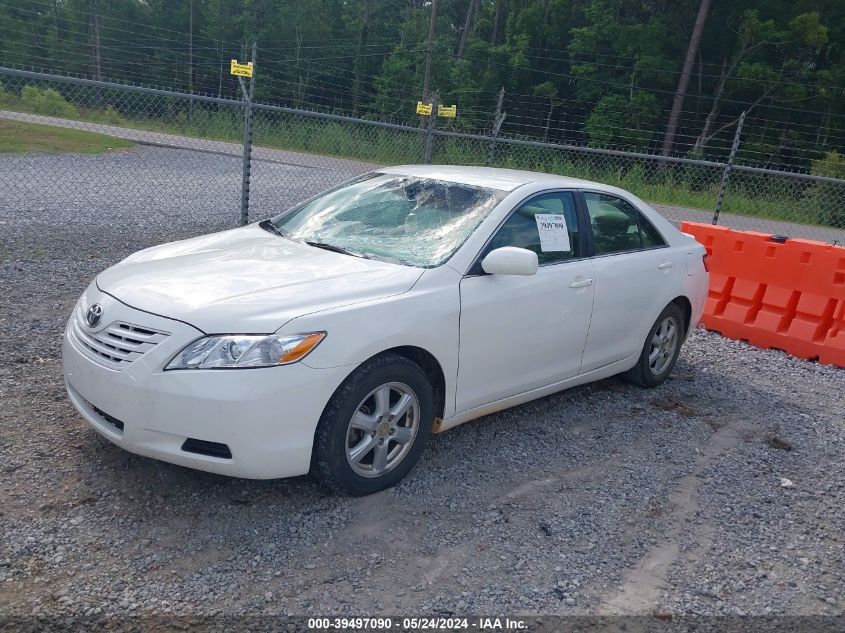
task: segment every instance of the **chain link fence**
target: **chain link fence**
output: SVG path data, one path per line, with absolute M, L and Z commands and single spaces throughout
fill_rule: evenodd
M 671 220 L 711 221 L 737 228 L 845 244 L 845 180 L 832 177 L 798 174 L 712 160 L 702 160 L 551 143 L 529 139 L 466 133 L 438 120 L 433 124 L 403 125 L 254 102 L 248 219 L 264 218 L 341 181 L 383 165 L 423 162 L 428 140 L 432 163 L 482 165 L 556 173 L 620 186 L 652 203 Z M 78 222 L 112 213 L 132 214 L 172 226 L 184 226 L 186 235 L 200 222 L 205 230 L 235 226 L 240 221 L 246 101 L 0 67 L 0 129 L 15 151 L 15 138 L 23 138 L 25 125 L 90 132 L 115 138 L 116 150 L 104 153 L 39 154 L 37 142 L 27 154 L 0 152 L 0 208 L 72 209 Z M 129 144 L 136 146 L 130 151 L 120 148 Z
M 441 131 L 436 142 L 434 154 L 436 162 L 503 167 L 553 173 L 610 184 L 631 191 L 645 200 L 666 204 L 664 212 L 673 220 L 690 219 L 688 210 L 713 208 L 724 169 L 721 163 L 575 146 L 558 145 L 529 140 L 500 137 L 493 141 L 488 137 Z

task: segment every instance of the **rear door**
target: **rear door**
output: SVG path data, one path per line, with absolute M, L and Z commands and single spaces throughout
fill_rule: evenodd
M 681 287 L 676 275 L 685 273 L 685 262 L 682 254 L 675 253 L 656 229 L 633 204 L 617 196 L 602 192 L 582 191 L 581 195 L 589 225 L 589 246 L 595 270 L 595 294 L 592 321 L 584 353 L 581 371 L 586 372 L 624 359 L 640 351 L 650 328 L 661 311 L 675 296 L 675 289 Z
M 574 191 L 557 191 L 536 195 L 519 205 L 499 228 L 461 283 L 460 350 L 456 411 L 461 412 L 577 375 L 590 322 L 593 300 L 593 264 L 586 256 L 586 244 L 583 238 L 583 220 L 579 222 Z M 533 276 L 490 275 L 483 272 L 479 263 L 488 252 L 504 246 L 516 246 L 537 252 L 540 268 Z M 544 217 L 551 214 L 565 217 L 568 246 L 559 240 L 540 239 L 539 229 Z

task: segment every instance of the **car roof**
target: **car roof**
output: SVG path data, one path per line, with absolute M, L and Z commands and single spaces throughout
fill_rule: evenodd
M 475 186 L 485 187 L 510 192 L 521 186 L 533 183 L 540 183 L 552 188 L 569 188 L 586 187 L 607 190 L 616 189 L 602 184 L 580 179 L 557 175 L 528 171 L 497 168 L 447 165 L 403 165 L 382 168 L 377 171 L 384 173 L 422 177 Z

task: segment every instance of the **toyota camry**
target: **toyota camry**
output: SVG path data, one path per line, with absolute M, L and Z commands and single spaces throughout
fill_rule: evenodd
M 98 275 L 79 300 L 67 324 L 63 348 L 65 382 L 69 397 L 84 419 L 105 438 L 130 452 L 197 469 L 244 478 L 278 478 L 311 473 L 330 490 L 362 496 L 390 487 L 407 475 L 421 456 L 429 436 L 484 415 L 584 383 L 620 374 L 642 387 L 657 387 L 671 372 L 685 338 L 702 314 L 708 283 L 706 250 L 632 194 L 607 185 L 541 173 L 470 167 L 406 166 L 380 169 L 348 181 L 264 221 L 231 230 L 149 248 L 132 255 Z

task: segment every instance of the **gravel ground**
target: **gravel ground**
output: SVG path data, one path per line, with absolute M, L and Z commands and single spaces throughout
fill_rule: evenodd
M 149 171 L 147 152 L 162 152 L 161 171 L 172 173 L 173 183 L 201 180 L 176 150 L 140 149 L 97 157 L 0 158 L 0 170 L 16 170 L 22 185 L 0 194 L 0 346 L 7 354 L 0 366 L 0 469 L 0 614 L 73 625 L 91 617 L 108 627 L 128 615 L 393 614 L 489 614 L 806 615 L 842 615 L 845 610 L 845 468 L 845 372 L 695 331 L 686 345 L 672 378 L 662 387 L 646 392 L 613 378 L 542 399 L 434 436 L 417 469 L 395 489 L 362 499 L 339 498 L 324 492 L 307 478 L 256 483 L 197 472 L 125 453 L 85 426 L 65 397 L 61 374 L 60 335 L 74 301 L 97 271 L 142 247 L 231 225 L 231 217 L 215 213 L 222 195 L 236 210 L 237 194 L 228 185 L 232 159 L 209 155 L 202 173 L 203 187 L 189 187 L 173 203 L 179 187 L 148 187 L 144 216 L 125 210 Z M 69 162 L 109 178 L 109 199 L 99 199 L 82 184 L 72 206 L 39 195 Z M 261 177 L 305 179 L 308 170 L 276 165 Z

